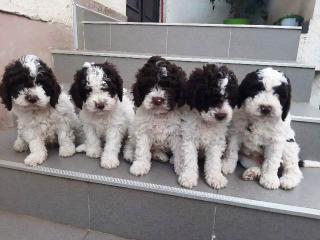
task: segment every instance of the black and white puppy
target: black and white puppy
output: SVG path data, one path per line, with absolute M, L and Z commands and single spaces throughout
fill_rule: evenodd
M 182 144 L 181 149 L 182 171 L 178 179 L 179 182 L 182 186 L 190 188 L 197 185 L 198 175 L 198 151 L 201 150 L 205 156 L 205 164 L 204 169 L 206 182 L 213 188 L 218 189 L 225 187 L 227 183 L 227 179 L 223 175 L 221 170 L 222 164 L 221 159 L 226 147 L 226 133 L 233 114 L 233 110 L 237 103 L 238 93 L 238 86 L 237 79 L 233 72 L 225 66 L 219 67 L 213 64 L 209 64 L 194 70 L 191 74 L 186 86 L 185 93 L 186 102 L 190 109 L 184 111 L 182 125 Z
M 79 125 L 73 104 L 67 94 L 61 92 L 61 88 L 52 71 L 42 60 L 33 55 L 26 55 L 11 63 L 6 67 L 0 87 L 0 95 L 6 108 L 14 114 L 17 118 L 18 135 L 14 145 L 14 149 L 19 152 L 30 150 L 30 153 L 24 161 L 26 165 L 33 166 L 43 163 L 47 158 L 47 151 L 46 144 L 59 142 L 59 155 L 65 157 L 73 155 L 75 151 L 74 139 L 75 141 L 74 131 Z
M 136 76 L 136 81 L 133 86 L 132 90 L 134 99 L 134 103 L 137 108 L 134 122 L 130 132 L 130 142 L 124 151 L 124 157 L 128 160 L 133 162 L 130 171 L 133 175 L 140 176 L 148 173 L 151 167 L 151 158 L 166 162 L 169 158 L 168 154 L 172 153 L 174 162 L 178 161 L 179 157 L 180 143 L 180 131 L 181 115 L 178 108 L 183 104 L 183 89 L 186 78 L 185 72 L 181 68 L 159 56 L 155 56 L 150 58 L 147 62 L 138 72 Z
M 231 173 L 235 170 L 238 159 L 238 153 L 240 150 L 240 163 L 247 169 L 242 176 L 246 180 L 252 180 L 260 176 L 260 184 L 267 189 L 276 189 L 280 187 L 284 189 L 291 189 L 298 185 L 302 178 L 302 173 L 299 168 L 299 153 L 300 149 L 295 140 L 295 134 L 290 125 L 291 120 L 289 112 L 291 99 L 291 87 L 290 80 L 281 72 L 269 67 L 249 73 L 241 83 L 239 89 L 240 100 L 238 105 L 239 109 L 235 112 L 229 134 L 228 145 L 223 165 L 223 172 L 227 174 Z M 280 180 L 277 174 L 281 163 L 283 166 L 283 174 Z M 309 161 L 305 161 L 306 165 L 313 164 Z
M 87 156 L 94 158 L 101 158 L 101 166 L 108 169 L 115 168 L 120 164 L 118 156 L 120 151 L 122 141 L 127 134 L 128 129 L 133 120 L 134 116 L 133 103 L 126 95 L 123 88 L 123 81 L 116 68 L 113 64 L 106 62 L 102 64 L 85 62 L 81 70 L 78 70 L 74 77 L 74 82 L 71 87 L 70 93 L 75 104 L 80 110 L 79 116 L 82 123 L 85 137 L 85 143 L 77 147 L 78 152 L 85 151 Z M 102 137 L 105 142 L 104 150 L 102 152 Z

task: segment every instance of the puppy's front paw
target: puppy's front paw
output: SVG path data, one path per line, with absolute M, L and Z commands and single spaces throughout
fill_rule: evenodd
M 14 143 L 13 147 L 15 151 L 20 152 L 28 151 L 28 147 L 27 143 L 20 139 L 16 139 Z
M 100 158 L 102 150 L 102 149 L 98 147 L 94 148 L 92 147 L 88 147 L 86 150 L 86 154 L 88 157 L 95 158 Z
M 302 178 L 302 173 L 300 174 L 296 173 L 298 174 L 295 174 L 285 175 L 280 178 L 280 185 L 282 189 L 289 190 L 295 188 L 300 182 Z
M 84 144 L 82 144 L 76 147 L 76 152 L 81 153 L 82 152 L 86 152 L 86 145 Z
M 69 157 L 75 154 L 76 150 L 75 145 L 66 145 L 64 146 L 60 146 L 59 149 L 59 156 L 64 157 Z
M 242 179 L 246 181 L 252 181 L 260 177 L 261 173 L 261 169 L 258 167 L 253 167 L 246 169 L 242 175 Z
M 220 172 L 213 172 L 211 173 L 206 175 L 206 181 L 208 184 L 209 185 L 215 189 L 220 189 L 226 187 L 228 181 L 224 175 Z
M 33 167 L 41 164 L 46 160 L 46 156 L 41 156 L 41 154 L 37 153 L 32 153 L 28 155 L 24 161 L 24 163 L 28 166 L 29 166 Z
M 150 171 L 151 166 L 151 162 L 149 161 L 134 161 L 130 168 L 130 173 L 136 176 L 142 176 L 146 174 Z
M 178 180 L 179 184 L 184 187 L 189 188 L 191 189 L 192 187 L 197 186 L 198 178 L 198 174 L 196 172 L 188 171 L 184 171 L 179 175 Z
M 236 164 L 232 163 L 225 161 L 227 162 L 223 162 L 222 169 L 223 174 L 228 175 L 228 174 L 232 174 L 235 170 L 236 168 Z
M 278 189 L 280 185 L 280 181 L 277 175 L 262 175 L 260 178 L 260 185 L 261 185 L 266 188 L 269 189 Z
M 102 168 L 110 169 L 117 168 L 119 166 L 120 162 L 118 159 L 119 158 L 104 156 L 102 156 L 100 165 L 101 165 Z

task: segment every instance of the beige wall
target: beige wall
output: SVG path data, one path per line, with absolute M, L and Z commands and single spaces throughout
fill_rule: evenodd
M 302 16 L 307 20 L 311 19 L 312 16 L 315 3 L 315 0 L 270 0 L 269 16 L 268 21 L 271 25 L 272 24 L 280 18 L 284 16 L 292 13 L 294 14 L 298 14 Z
M 51 66 L 51 58 L 50 49 L 69 49 L 72 47 L 73 41 L 71 28 L 65 25 L 56 23 L 47 23 L 28 19 L 24 17 L 3 13 L 0 12 L 0 41 L 1 45 L 0 56 L 0 73 L 1 79 L 5 66 L 11 61 L 25 54 L 32 53 L 39 56 Z M 12 124 L 6 112 L 0 103 L 0 129 L 6 128 Z

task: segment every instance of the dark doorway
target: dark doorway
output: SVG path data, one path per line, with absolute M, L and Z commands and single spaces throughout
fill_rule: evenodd
M 128 22 L 159 22 L 159 18 L 160 0 L 127 0 L 127 12 Z

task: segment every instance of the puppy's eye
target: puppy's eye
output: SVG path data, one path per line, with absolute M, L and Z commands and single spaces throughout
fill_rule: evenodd
M 102 87 L 101 90 L 104 91 L 108 91 L 109 87 L 107 85 L 106 87 Z
M 87 85 L 83 87 L 85 88 L 84 89 L 87 91 L 91 91 L 91 87 Z

